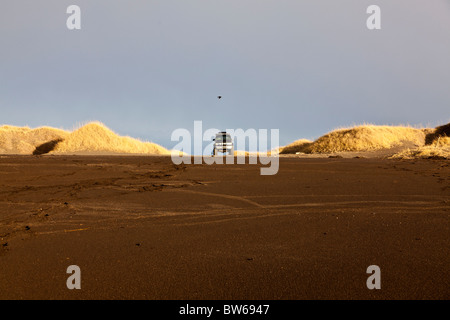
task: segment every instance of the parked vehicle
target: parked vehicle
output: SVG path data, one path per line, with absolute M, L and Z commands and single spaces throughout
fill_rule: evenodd
M 215 141 L 212 154 L 214 156 L 218 154 L 218 152 L 225 153 L 229 155 L 234 155 L 234 149 L 233 140 L 230 134 L 225 131 L 224 131 L 217 133 L 214 139 L 213 138 L 214 143 Z

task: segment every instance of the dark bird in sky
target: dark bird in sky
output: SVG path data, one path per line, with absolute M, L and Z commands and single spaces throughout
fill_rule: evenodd
M 219 99 L 220 99 L 223 97 L 221 96 L 216 97 Z

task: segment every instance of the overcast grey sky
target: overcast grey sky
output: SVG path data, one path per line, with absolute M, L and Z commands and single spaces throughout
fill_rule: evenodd
M 1 0 L 0 8 L 0 124 L 35 127 L 45 125 L 68 129 L 90 120 L 100 120 L 118 133 L 156 142 L 170 148 L 177 143 L 169 141 L 172 131 L 177 128 L 192 129 L 194 120 L 202 120 L 204 128 L 255 128 L 280 129 L 280 144 L 284 145 L 300 138 L 315 138 L 337 127 L 363 123 L 436 126 L 450 121 L 450 0 L 149 0 L 145 1 L 81 0 Z M 371 3 L 381 7 L 381 30 L 370 31 L 366 28 L 367 8 Z M 71 31 L 66 28 L 67 6 L 75 4 L 81 8 L 81 30 Z

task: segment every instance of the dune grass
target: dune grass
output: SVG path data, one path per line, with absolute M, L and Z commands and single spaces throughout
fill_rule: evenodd
M 300 152 L 310 154 L 319 153 L 331 153 L 351 151 L 355 152 L 388 149 L 402 145 L 405 148 L 391 158 L 420 158 L 439 157 L 450 158 L 450 123 L 433 129 L 429 128 L 421 129 L 405 126 L 380 126 L 365 124 L 358 126 L 334 130 L 313 141 L 301 139 L 276 150 L 271 150 L 269 154 L 294 154 Z M 90 122 L 71 132 L 49 127 L 42 127 L 34 129 L 28 127 L 0 126 L 0 154 L 40 154 L 51 153 L 55 154 L 76 153 L 124 153 L 169 155 L 170 151 L 155 143 L 141 141 L 130 137 L 118 135 L 100 122 Z M 251 155 L 247 152 L 235 151 L 235 155 Z
M 36 155 L 48 153 L 75 153 L 79 152 L 88 153 L 102 152 L 121 153 L 150 154 L 171 154 L 168 150 L 157 144 L 149 142 L 145 142 L 129 137 L 125 137 L 119 136 L 100 122 L 91 122 L 71 132 L 66 131 L 49 127 L 42 127 L 34 129 L 27 127 L 4 126 L 0 127 L 0 154 L 34 154 Z
M 419 146 L 423 145 L 425 141 L 425 134 L 423 130 L 410 127 L 398 126 L 385 126 L 364 125 L 346 129 L 339 129 L 331 132 L 319 138 L 305 149 L 311 153 L 327 153 L 347 151 L 367 151 L 385 149 L 389 149 L 406 143 L 410 143 Z
M 450 137 L 450 123 L 448 124 L 439 126 L 427 132 L 425 144 L 429 145 L 436 141 L 437 140 L 442 137 Z
M 396 159 L 429 158 L 443 158 L 450 159 L 450 124 L 443 125 L 435 128 L 425 128 L 421 129 L 405 126 L 379 126 L 366 124 L 349 128 L 343 128 L 332 131 L 322 136 L 313 142 L 303 139 L 298 140 L 280 149 L 280 154 L 294 154 L 299 152 L 308 154 L 333 153 L 350 151 L 354 152 L 384 150 L 400 146 L 405 148 L 390 157 Z
M 395 154 L 390 158 L 395 159 L 414 159 L 419 158 L 426 159 L 431 158 L 450 159 L 450 144 L 445 145 L 428 145 L 413 149 L 408 149 Z
M 284 147 L 280 153 L 284 154 L 300 152 L 307 153 L 330 153 L 350 151 L 356 152 L 361 151 L 369 151 L 374 150 L 389 149 L 406 143 L 412 145 L 420 146 L 424 145 L 426 134 L 424 130 L 405 126 L 387 126 L 365 125 L 361 125 L 350 128 L 343 128 L 332 131 L 324 135 L 312 142 L 302 139 Z
M 126 136 L 120 136 L 108 128 L 103 124 L 99 122 L 91 122 L 75 130 L 71 133 L 62 141 L 57 144 L 52 152 L 53 153 L 100 152 L 126 153 L 145 154 L 170 154 L 170 151 L 155 143 L 141 141 L 137 139 Z
M 34 129 L 27 127 L 18 127 L 5 125 L 0 127 L 0 153 L 5 154 L 32 154 L 39 146 L 48 142 L 63 139 L 67 137 L 69 133 L 63 130 L 49 127 L 42 127 Z
M 312 141 L 305 139 L 299 139 L 290 144 L 287 145 L 279 148 L 279 154 L 294 154 L 298 152 L 305 152 L 306 149 L 311 145 Z
M 427 158 L 450 159 L 450 123 L 442 126 L 437 127 L 433 130 L 428 131 L 425 141 L 425 145 L 417 148 L 404 150 L 393 155 L 391 158 L 396 159 L 404 159 Z

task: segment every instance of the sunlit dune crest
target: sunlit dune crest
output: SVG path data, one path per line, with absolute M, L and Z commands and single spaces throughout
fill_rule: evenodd
M 297 153 L 314 154 L 345 152 L 350 151 L 355 152 L 384 150 L 396 147 L 402 147 L 403 150 L 394 155 L 395 158 L 432 157 L 436 155 L 440 157 L 450 158 L 449 142 L 450 130 L 450 123 L 433 129 L 429 128 L 422 129 L 405 126 L 388 126 L 362 125 L 349 128 L 338 129 L 330 132 L 322 136 L 313 142 L 303 139 L 298 140 L 284 147 L 280 148 L 280 154 L 293 154 Z
M 94 152 L 132 153 L 141 154 L 170 154 L 170 151 L 159 145 L 154 143 L 141 141 L 137 139 L 125 136 L 119 136 L 100 122 L 93 122 L 83 126 L 69 134 L 66 139 L 57 144 L 52 153 Z
M 294 154 L 298 152 L 302 152 L 305 153 L 306 149 L 307 146 L 311 145 L 312 141 L 305 139 L 299 139 L 288 145 L 279 148 L 279 153 L 282 154 Z
M 71 132 L 59 129 L 48 127 L 43 127 L 32 129 L 26 127 L 4 126 L 0 127 L 0 153 L 5 154 L 49 154 L 102 152 L 119 153 L 152 154 L 170 154 L 170 151 L 157 144 L 149 142 L 145 142 L 129 137 L 119 136 L 100 122 L 91 122 Z
M 428 133 L 425 140 L 425 145 L 417 148 L 404 150 L 394 155 L 393 158 L 409 159 L 420 158 L 441 158 L 450 159 L 450 123 L 445 125 L 438 127 Z
M 320 137 L 314 141 L 301 139 L 276 150 L 271 150 L 270 154 L 320 154 L 346 152 L 358 152 L 384 150 L 397 148 L 391 157 L 404 159 L 437 157 L 450 159 L 450 123 L 434 128 L 416 128 L 405 126 L 379 126 L 366 124 L 353 127 L 336 129 Z M 169 155 L 170 151 L 156 143 L 146 142 L 126 136 L 120 136 L 100 122 L 90 122 L 71 132 L 60 129 L 48 127 L 42 127 L 34 129 L 27 127 L 18 127 L 6 125 L 0 127 L 0 154 L 52 154 L 101 153 L 144 154 Z M 235 151 L 235 156 L 240 155 L 248 156 L 252 154 L 245 151 Z
M 60 129 L 48 127 L 42 127 L 34 129 L 27 127 L 18 127 L 5 125 L 0 127 L 0 153 L 5 154 L 31 154 L 35 151 L 37 147 L 49 142 L 66 138 L 70 133 Z

